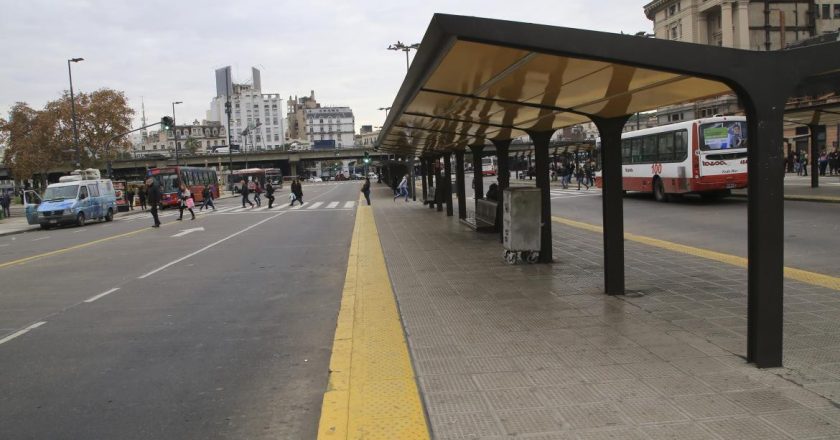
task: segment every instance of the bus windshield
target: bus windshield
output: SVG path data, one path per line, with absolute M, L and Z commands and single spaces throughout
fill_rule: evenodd
M 160 185 L 162 193 L 173 193 L 177 192 L 177 176 L 174 174 L 158 174 L 153 176 L 157 184 Z
M 727 150 L 732 149 L 747 148 L 747 129 L 746 122 L 742 121 L 723 121 L 721 122 L 707 123 L 701 124 L 699 129 L 700 135 L 700 148 L 705 151 Z
M 48 187 L 45 192 L 43 199 L 46 201 L 58 201 L 68 199 L 75 199 L 77 195 L 78 189 L 78 185 L 71 185 L 67 186 Z

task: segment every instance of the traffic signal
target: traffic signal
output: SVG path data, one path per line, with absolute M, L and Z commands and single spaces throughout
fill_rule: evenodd
M 370 163 L 370 159 L 368 151 L 364 152 L 363 162 L 366 164 L 368 164 Z
M 165 116 L 161 118 L 161 125 L 164 130 L 171 130 L 173 127 L 174 123 L 173 118 L 166 116 Z

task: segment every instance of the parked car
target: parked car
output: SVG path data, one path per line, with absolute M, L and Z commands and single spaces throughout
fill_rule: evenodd
M 308 179 L 307 178 L 307 182 L 313 183 L 318 182 L 323 182 L 323 180 L 321 177 L 313 176 Z

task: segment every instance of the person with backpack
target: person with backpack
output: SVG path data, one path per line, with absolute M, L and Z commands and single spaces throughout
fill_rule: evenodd
M 202 192 L 203 202 L 199 210 L 200 211 L 211 206 L 214 211 L 216 210 L 213 200 L 213 185 L 206 185 Z
M 270 181 L 266 184 L 265 190 L 266 194 L 266 198 L 268 199 L 268 209 L 271 209 L 274 201 L 275 199 L 274 194 L 275 190 L 274 187 Z

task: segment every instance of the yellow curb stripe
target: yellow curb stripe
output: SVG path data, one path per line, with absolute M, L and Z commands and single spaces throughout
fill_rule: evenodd
M 748 259 L 741 257 L 663 240 L 625 232 L 624 236 L 626 240 L 644 244 L 650 246 L 720 262 L 744 268 L 748 267 Z M 808 284 L 819 286 L 835 290 L 840 290 L 840 278 L 790 267 L 784 267 L 784 277 Z M 552 220 L 557 223 L 588 231 L 602 233 L 603 227 L 560 217 L 553 216 Z
M 429 433 L 395 298 L 393 293 L 372 210 L 369 206 L 358 204 L 345 281 L 331 357 L 328 388 L 324 395 L 318 431 L 318 439 L 430 439 Z

